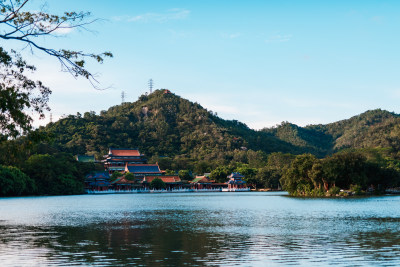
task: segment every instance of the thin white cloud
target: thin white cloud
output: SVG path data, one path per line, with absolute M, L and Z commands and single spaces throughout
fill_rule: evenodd
M 279 101 L 284 104 L 291 108 L 317 108 L 321 107 L 338 108 L 350 108 L 354 105 L 352 103 L 348 102 L 340 101 L 342 102 L 328 101 L 324 101 L 320 99 L 312 98 L 299 98 L 301 97 L 293 98 L 283 97 L 279 99 Z
M 56 34 L 59 35 L 66 35 L 72 32 L 73 30 L 73 28 L 67 27 L 62 27 L 64 28 L 59 28 L 53 32 Z
M 375 16 L 371 18 L 372 21 L 378 24 L 382 24 L 384 21 L 384 17 L 382 16 Z
M 400 98 L 400 89 L 394 89 L 396 90 L 392 90 L 391 93 L 394 98 Z
M 70 24 L 66 23 L 65 23 L 61 25 L 59 25 L 61 26 L 57 29 L 53 31 L 53 34 L 60 35 L 66 35 L 72 32 L 74 29 Z M 41 22 L 42 26 L 46 27 L 46 28 L 50 29 L 54 27 L 54 24 L 50 23 L 45 21 L 46 22 Z
M 174 37 L 181 38 L 185 38 L 194 36 L 193 35 L 193 33 L 188 31 L 180 31 L 182 30 L 177 31 L 173 29 L 169 29 L 167 30 L 170 35 Z
M 290 34 L 283 35 L 279 34 L 271 36 L 269 38 L 264 41 L 267 43 L 278 43 L 287 42 L 291 40 L 293 36 Z
M 173 20 L 182 20 L 187 18 L 190 14 L 190 10 L 189 10 L 182 8 L 173 8 L 161 13 L 156 13 L 150 12 L 133 16 L 124 16 L 114 17 L 113 19 L 117 21 L 137 22 L 146 23 L 150 23 L 154 22 L 159 23 L 164 23 Z
M 230 39 L 234 39 L 240 37 L 242 34 L 238 32 L 234 33 L 228 33 L 230 34 L 226 33 L 222 34 L 222 37 L 225 38 Z

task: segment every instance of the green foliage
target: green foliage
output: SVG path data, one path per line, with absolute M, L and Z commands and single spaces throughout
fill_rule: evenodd
M 263 183 L 259 180 L 257 176 L 258 170 L 257 168 L 250 168 L 248 164 L 242 164 L 242 165 L 237 167 L 234 171 L 234 172 L 238 172 L 242 175 L 245 176 L 244 180 L 250 185 L 255 188 L 264 186 L 263 185 Z
M 319 157 L 324 157 L 345 148 L 354 148 L 358 149 L 369 148 L 388 148 L 392 149 L 393 156 L 400 157 L 399 150 L 400 152 L 400 115 L 379 109 L 368 111 L 352 118 L 325 125 L 313 125 L 302 127 L 286 122 L 273 128 L 266 128 L 261 131 L 268 133 L 294 146 L 298 149 L 291 152 L 296 153 L 295 151 L 299 151 L 313 154 Z
M 135 175 L 132 173 L 129 172 L 125 173 L 125 178 L 128 180 L 133 181 L 135 179 Z
M 16 52 L 7 52 L 0 46 L 0 122 L 0 140 L 18 136 L 20 132 L 27 133 L 31 128 L 32 118 L 31 113 L 37 113 L 42 119 L 44 116 L 44 112 L 49 110 L 47 103 L 51 91 L 40 82 L 31 80 L 29 77 L 25 76 L 26 72 L 34 71 L 35 67 L 27 64 Z M 0 10 L 0 17 L 2 12 Z
M 369 187 L 374 188 L 376 192 L 383 191 L 385 188 L 397 186 L 400 181 L 400 174 L 395 160 L 386 158 L 377 152 L 374 157 L 367 158 L 362 151 L 345 151 L 333 155 L 320 160 L 317 159 L 311 155 L 301 155 L 297 156 L 280 180 L 284 189 L 293 195 L 302 196 L 313 196 L 316 194 L 315 190 L 328 192 L 328 195 L 336 195 L 339 188 L 355 191 L 359 194 L 361 190 L 365 190 Z M 370 154 L 372 151 L 366 151 Z
M 193 179 L 193 178 L 188 170 L 180 170 L 178 173 L 180 179 L 182 180 L 186 180 L 188 181 Z
M 63 153 L 53 155 L 45 154 L 38 155 L 38 154 L 30 156 L 24 165 L 23 171 L 36 182 L 37 189 L 37 193 L 41 195 L 48 194 L 48 195 L 71 194 L 81 194 L 83 191 L 83 183 L 87 168 L 86 169 L 86 164 L 78 163 L 71 155 Z
M 266 166 L 262 167 L 258 171 L 257 177 L 264 187 L 275 189 L 281 188 L 280 180 L 289 167 L 291 163 L 294 159 L 296 155 L 288 154 L 284 154 L 280 152 L 275 153 L 268 154 L 267 162 Z
M 121 177 L 124 175 L 120 172 L 116 171 L 112 173 L 110 177 L 111 181 L 113 181 L 120 177 Z
M 90 22 L 86 20 L 90 13 L 78 12 L 65 12 L 61 15 L 48 14 L 42 10 L 38 11 L 28 10 L 25 4 L 30 1 L 11 0 L 9 1 L 0 1 L 0 25 L 2 29 L 0 33 L 0 38 L 3 42 L 10 41 L 16 41 L 26 45 L 33 51 L 40 51 L 49 56 L 57 58 L 62 64 L 65 69 L 76 77 L 83 77 L 92 81 L 92 83 L 96 81 L 93 76 L 85 67 L 85 58 L 91 58 L 102 64 L 104 57 L 113 57 L 110 52 L 99 54 L 86 53 L 81 51 L 72 51 L 65 49 L 58 50 L 39 43 L 44 40 L 38 37 L 57 37 L 56 31 L 59 29 L 83 27 Z M 35 81 L 29 78 L 26 72 L 34 72 L 37 68 L 26 63 L 15 50 L 6 51 L 4 47 L 0 47 L 0 141 L 16 137 L 22 133 L 26 133 L 31 130 L 32 114 L 36 113 L 43 119 L 45 111 L 50 110 L 47 104 L 51 91 L 39 81 Z M 13 47 L 11 42 L 9 47 Z
M 362 191 L 362 189 L 360 185 L 350 185 L 350 191 L 351 191 L 356 195 L 361 195 Z
M 233 172 L 233 168 L 230 166 L 219 166 L 210 173 L 210 178 L 220 183 L 226 182 L 228 180 L 227 176 L 231 173 Z
M 158 162 L 161 168 L 171 175 L 178 173 L 183 180 L 192 180 L 191 173 L 201 174 L 211 172 L 210 178 L 219 182 L 226 182 L 229 174 L 234 171 L 242 173 L 247 182 L 255 187 L 283 188 L 292 194 L 318 196 L 335 186 L 346 189 L 352 184 L 360 185 L 363 191 L 372 186 L 381 191 L 388 187 L 400 185 L 400 116 L 380 110 L 370 111 L 350 119 L 331 124 L 300 127 L 286 122 L 276 128 L 259 131 L 250 130 L 245 124 L 236 121 L 224 120 L 197 104 L 181 98 L 171 93 L 167 94 L 159 90 L 148 96 L 142 96 L 134 103 L 125 103 L 102 112 L 98 115 L 94 112 L 72 115 L 43 127 L 27 136 L 13 140 L 0 142 L 0 164 L 17 166 L 25 171 L 25 162 L 31 155 L 40 154 L 54 157 L 62 152 L 77 154 L 95 154 L 98 159 L 108 152 L 108 147 L 136 147 L 149 158 L 149 163 Z M 94 168 L 86 165 L 86 173 Z M 83 169 L 77 165 L 73 168 Z M 67 181 L 73 178 L 66 176 Z
M 154 178 L 150 184 L 150 188 L 160 190 L 160 189 L 164 189 L 166 188 L 166 184 L 162 181 L 163 180 L 159 178 L 155 178 L 155 180 Z
M 33 180 L 20 170 L 17 168 L 9 166 L 9 167 L 0 165 L 0 196 L 17 196 L 21 195 L 34 194 L 36 190 L 35 180 Z
M 206 161 L 201 160 L 196 163 L 195 162 L 194 172 L 198 174 L 203 174 L 209 172 L 211 172 L 212 168 L 211 164 L 210 164 Z
M 295 191 L 304 190 L 309 187 L 313 184 L 310 174 L 312 170 L 313 166 L 317 161 L 316 157 L 310 154 L 304 154 L 296 157 L 293 161 L 290 166 L 283 175 L 280 181 L 284 189 L 290 193 L 294 193 Z
M 336 186 L 332 187 L 331 187 L 328 192 L 330 196 L 335 196 L 339 194 L 340 192 L 340 188 Z
M 165 175 L 174 175 L 177 173 L 175 171 L 167 169 L 166 171 L 165 169 Z
M 71 115 L 47 126 L 41 130 L 58 137 L 54 144 L 58 150 L 75 154 L 95 153 L 98 158 L 105 154 L 110 146 L 119 147 L 135 147 L 144 152 L 152 163 L 158 162 L 161 168 L 174 170 L 189 169 L 198 173 L 207 172 L 220 165 L 226 165 L 237 162 L 248 164 L 252 167 L 261 168 L 265 163 L 266 153 L 278 151 L 288 152 L 296 150 L 293 146 L 261 131 L 255 131 L 240 122 L 223 120 L 201 106 L 184 99 L 172 93 L 166 94 L 160 89 L 148 96 L 141 97 L 135 103 L 127 103 L 109 108 L 98 115 L 92 112 L 83 116 Z

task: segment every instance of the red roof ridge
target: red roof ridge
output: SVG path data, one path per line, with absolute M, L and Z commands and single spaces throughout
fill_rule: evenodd
M 109 151 L 110 154 L 117 156 L 142 156 L 138 149 L 120 149 L 110 148 Z

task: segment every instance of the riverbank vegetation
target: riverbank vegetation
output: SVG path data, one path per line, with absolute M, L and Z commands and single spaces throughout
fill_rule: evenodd
M 400 158 L 397 147 L 400 141 L 396 131 L 400 128 L 400 123 L 396 124 L 397 115 L 380 111 L 368 112 L 352 119 L 324 126 L 308 126 L 306 131 L 298 127 L 291 133 L 292 126 L 285 125 L 286 130 L 276 129 L 274 133 L 252 130 L 242 123 L 224 120 L 199 105 L 162 90 L 157 90 L 153 94 L 141 96 L 137 102 L 118 105 L 97 115 L 93 112 L 66 117 L 18 138 L 0 141 L 0 164 L 5 168 L 14 167 L 26 174 L 29 179 L 21 175 L 22 180 L 29 184 L 28 189 L 10 191 L 3 189 L 1 195 L 52 194 L 73 194 L 82 193 L 84 176 L 93 170 L 104 170 L 103 166 L 90 163 L 78 163 L 72 155 L 81 154 L 90 154 L 101 160 L 110 147 L 136 147 L 145 153 L 150 163 L 158 163 L 161 169 L 166 171 L 166 175 L 178 175 L 183 180 L 191 180 L 194 176 L 209 173 L 211 178 L 217 182 L 226 182 L 226 177 L 233 172 L 239 172 L 244 175 L 247 183 L 254 189 L 267 188 L 277 190 L 287 190 L 291 195 L 302 196 L 320 196 L 357 193 L 369 191 L 377 193 L 382 192 L 386 189 L 399 186 Z M 323 137 L 322 132 L 318 134 L 309 132 L 315 128 L 328 130 L 336 143 L 344 145 L 342 138 L 349 141 L 347 147 L 332 147 L 324 154 L 321 149 L 326 146 L 329 138 Z M 368 138 L 370 131 L 377 132 L 383 127 L 384 131 L 378 145 Z M 308 153 L 307 142 L 321 148 L 318 153 Z M 1 183 L 8 184 L 11 178 L 0 177 Z M 362 148 L 357 140 L 363 140 L 366 147 Z M 371 138 L 376 139 L 377 135 L 373 134 Z M 347 130 L 340 131 L 340 126 Z M 357 144 L 352 147 L 351 142 Z
M 319 158 L 311 154 L 304 154 L 296 155 L 288 153 L 276 152 L 268 154 L 258 151 L 237 151 L 238 155 L 235 159 L 222 164 L 218 161 L 201 161 L 193 165 L 187 164 L 184 169 L 180 169 L 170 157 L 152 157 L 151 161 L 158 161 L 161 169 L 167 170 L 168 175 L 178 175 L 183 180 L 190 181 L 196 175 L 201 175 L 206 172 L 210 172 L 210 178 L 218 182 L 226 182 L 227 176 L 233 172 L 239 172 L 244 175 L 247 183 L 254 189 L 268 188 L 274 190 L 285 190 L 294 196 L 318 197 L 370 193 L 383 193 L 386 189 L 400 186 L 400 161 L 393 156 L 391 149 L 373 148 L 369 149 L 349 149 L 338 152 L 323 158 Z M 79 194 L 83 193 L 83 183 L 85 175 L 95 170 L 102 171 L 104 167 L 100 164 L 77 162 L 73 155 L 59 150 L 49 141 L 48 136 L 41 136 L 34 132 L 25 137 L 0 143 L 0 196 Z M 117 171 L 113 176 L 118 176 Z
M 370 150 L 348 151 L 340 152 L 322 159 L 318 159 L 314 156 L 310 154 L 306 154 L 297 156 L 283 174 L 280 180 L 284 189 L 294 196 L 311 196 L 318 197 L 322 196 L 357 195 L 364 193 L 384 193 L 387 188 L 392 187 L 396 187 L 400 185 L 400 161 L 388 157 L 379 149 L 368 149 Z

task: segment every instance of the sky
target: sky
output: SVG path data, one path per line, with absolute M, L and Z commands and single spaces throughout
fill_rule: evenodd
M 224 119 L 236 119 L 255 129 L 275 126 L 285 120 L 303 126 L 310 124 L 328 123 L 348 118 L 371 109 L 379 108 L 400 113 L 400 33 L 400 1 L 371 0 L 321 1 L 272 0 L 222 1 L 139 1 L 71 0 L 67 1 L 47 0 L 45 8 L 49 13 L 59 13 L 65 11 L 90 11 L 92 17 L 101 19 L 88 26 L 88 30 L 75 30 L 59 33 L 56 37 L 37 40 L 48 47 L 73 49 L 97 53 L 111 51 L 115 58 L 108 59 L 102 64 L 88 64 L 89 70 L 98 74 L 101 90 L 96 90 L 84 79 L 75 79 L 67 73 L 60 72 L 60 66 L 57 61 L 37 51 L 33 54 L 27 51 L 23 52 L 26 59 L 39 67 L 35 76 L 51 88 L 53 92 L 49 102 L 54 121 L 64 115 L 104 110 L 121 103 L 121 91 L 126 93 L 125 101 L 132 102 L 148 90 L 147 83 L 150 78 L 154 79 L 155 88 L 168 88 L 174 93 L 215 112 Z M 31 0 L 29 10 L 36 10 L 44 1 Z M 45 124 L 49 119 L 48 115 L 44 121 L 36 121 L 34 125 Z

